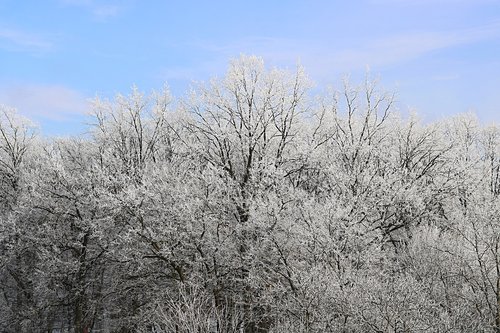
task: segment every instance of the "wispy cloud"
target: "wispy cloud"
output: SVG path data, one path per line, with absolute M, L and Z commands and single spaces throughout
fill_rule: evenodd
M 458 74 L 450 74 L 448 75 L 436 75 L 431 78 L 434 81 L 451 81 L 456 80 L 460 78 L 460 75 Z
M 369 3 L 377 5 L 392 5 L 415 6 L 422 6 L 443 4 L 444 5 L 464 5 L 475 6 L 483 4 L 492 3 L 496 2 L 498 0 L 473 0 L 475 1 L 467 0 L 368 0 Z
M 500 37 L 500 24 L 496 22 L 491 24 L 472 28 L 459 30 L 448 32 L 421 32 L 401 34 L 373 40 L 362 47 L 343 50 L 333 53 L 331 56 L 330 64 L 349 69 L 358 68 L 366 65 L 382 67 L 400 63 L 415 59 L 435 51 L 463 45 L 470 44 Z
M 94 0 L 60 0 L 60 3 L 67 6 L 74 6 L 82 8 L 88 11 L 96 18 L 100 20 L 104 20 L 118 15 L 124 7 L 123 6 L 123 2 L 120 4 Z
M 500 38 L 500 21 L 465 29 L 460 29 L 448 31 L 417 31 L 403 32 L 379 38 L 368 36 L 359 41 L 359 47 L 344 47 L 318 40 L 306 40 L 260 37 L 248 38 L 224 44 L 219 44 L 196 42 L 189 45 L 192 49 L 200 49 L 211 54 L 213 59 L 219 63 L 224 64 L 227 58 L 236 56 L 241 53 L 257 54 L 264 57 L 268 63 L 293 66 L 299 61 L 304 65 L 309 73 L 314 77 L 329 75 L 333 72 L 350 72 L 354 70 L 363 70 L 368 66 L 376 70 L 390 66 L 402 64 L 441 50 Z M 178 68 L 169 74 L 173 76 L 186 75 L 196 72 L 196 68 Z
M 94 16 L 104 19 L 104 18 L 111 17 L 118 15 L 121 9 L 119 6 L 113 5 L 109 5 L 105 6 L 99 6 L 94 8 L 93 11 Z
M 240 54 L 254 54 L 263 57 L 268 65 L 280 64 L 280 67 L 295 64 L 298 56 L 295 40 L 278 38 L 260 37 L 251 37 L 228 43 L 216 43 L 208 41 L 198 40 L 191 40 L 183 43 L 169 44 L 170 48 L 182 50 L 190 50 L 186 53 L 197 54 L 204 54 L 203 59 L 197 59 L 182 65 L 166 66 L 158 70 L 158 75 L 161 79 L 169 81 L 171 80 L 175 81 L 179 80 L 184 81 L 193 82 L 193 80 L 204 80 L 215 75 L 223 73 L 230 59 L 236 57 Z
M 56 85 L 44 85 L 26 84 L 24 85 L 12 85 L 0 87 L 0 103 L 17 109 L 22 114 L 29 117 L 42 118 L 53 120 L 68 120 L 75 116 L 84 114 L 88 111 L 89 105 L 87 98 L 77 91 L 64 86 Z
M 408 33 L 374 40 L 366 43 L 363 47 L 340 50 L 331 54 L 329 62 L 332 65 L 347 69 L 356 69 L 368 65 L 376 67 L 381 67 L 396 64 L 417 58 L 436 50 L 443 49 L 461 44 L 467 41 L 464 36 L 443 34 L 441 33 Z
M 19 30 L 4 28 L 0 28 L 0 48 L 5 49 L 11 51 L 23 51 L 42 52 L 50 50 L 53 46 L 53 43 L 47 39 L 39 35 Z
M 197 68 L 185 66 L 169 67 L 162 69 L 159 73 L 159 77 L 165 80 L 190 80 L 207 74 L 208 70 L 205 65 L 200 64 L 195 67 Z

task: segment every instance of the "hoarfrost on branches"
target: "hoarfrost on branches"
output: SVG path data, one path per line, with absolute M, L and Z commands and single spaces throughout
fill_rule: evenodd
M 117 95 L 113 100 L 95 99 L 91 113 L 93 118 L 88 137 L 55 139 L 39 138 L 34 126 L 7 107 L 0 108 L 0 331 L 7 332 L 363 332 L 496 332 L 500 331 L 500 204 L 500 133 L 495 124 L 484 126 L 470 113 L 426 125 L 415 115 L 405 116 L 397 110 L 396 96 L 368 77 L 360 86 L 345 80 L 338 88 L 313 97 L 311 83 L 301 66 L 294 70 L 268 69 L 261 58 L 245 55 L 230 62 L 225 76 L 196 86 L 186 98 L 175 100 L 166 88 L 148 95 L 134 87 L 129 95 Z

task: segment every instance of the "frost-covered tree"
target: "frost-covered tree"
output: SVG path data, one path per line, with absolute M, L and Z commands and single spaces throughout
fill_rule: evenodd
M 499 213 L 500 135 L 496 125 L 483 126 L 472 114 L 462 115 L 432 123 L 422 123 L 417 116 L 399 113 L 395 96 L 370 79 L 357 86 L 344 81 L 339 88 L 312 97 L 311 84 L 301 67 L 293 71 L 267 68 L 260 57 L 243 56 L 230 62 L 225 76 L 196 86 L 185 99 L 175 102 L 166 89 L 146 95 L 134 87 L 130 94 L 95 100 L 90 114 L 94 117 L 87 137 L 36 139 L 32 125 L 7 108 L 0 109 L 0 331 L 7 332 L 225 332 L 499 332 L 500 323 Z
M 36 258 L 33 245 L 29 238 L 34 229 L 30 222 L 23 218 L 24 205 L 22 204 L 23 198 L 29 186 L 26 177 L 34 154 L 31 150 L 34 144 L 35 134 L 35 127 L 30 121 L 17 114 L 15 110 L 1 105 L 0 110 L 0 282 L 0 289 L 3 296 L 0 301 L 1 314 L 0 325 L 12 330 L 30 329 L 35 321 L 31 318 L 36 312 L 34 273 Z

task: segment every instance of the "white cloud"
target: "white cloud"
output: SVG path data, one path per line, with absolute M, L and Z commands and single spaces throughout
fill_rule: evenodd
M 438 4 L 447 5 L 464 5 L 475 6 L 483 4 L 492 3 L 496 2 L 498 0 L 472 0 L 474 1 L 468 0 L 370 0 L 367 2 L 377 5 L 392 5 L 415 6 L 440 5 Z
M 401 34 L 380 39 L 376 39 L 359 48 L 346 49 L 332 54 L 329 63 L 333 65 L 348 69 L 360 68 L 367 65 L 376 66 L 387 66 L 411 60 L 425 55 L 431 52 L 448 48 L 469 44 L 500 37 L 500 24 L 496 22 L 491 24 L 468 29 L 458 30 L 450 32 L 421 32 Z
M 359 46 L 349 47 L 344 47 L 318 40 L 309 40 L 270 38 L 249 38 L 222 45 L 218 45 L 198 43 L 189 45 L 194 48 L 199 48 L 212 53 L 214 59 L 225 59 L 242 53 L 262 55 L 267 63 L 286 64 L 291 67 L 299 60 L 313 77 L 321 77 L 334 72 L 347 72 L 363 69 L 369 66 L 377 70 L 381 68 L 407 62 L 437 51 L 478 42 L 496 39 L 500 38 L 500 22 L 491 23 L 466 29 L 458 29 L 450 31 L 419 31 L 403 32 L 380 38 L 367 36 L 364 41 L 359 41 Z M 196 71 L 192 67 L 189 71 Z
M 29 117 L 44 118 L 52 120 L 68 120 L 75 116 L 79 116 L 84 114 L 88 111 L 89 105 L 87 98 L 80 93 L 67 87 L 56 85 L 38 85 L 31 84 L 27 85 L 12 85 L 0 87 L 0 103 L 17 109 L 19 113 Z
M 108 5 L 106 6 L 100 6 L 93 8 L 93 12 L 94 16 L 95 16 L 102 19 L 115 16 L 120 12 L 120 7 L 115 5 Z
M 47 51 L 51 49 L 53 45 L 51 42 L 39 35 L 13 29 L 0 28 L 0 48 L 12 51 Z
M 103 1 L 89 0 L 59 0 L 63 5 L 80 7 L 88 11 L 96 18 L 102 20 L 112 17 L 117 16 L 123 8 L 123 2 L 119 5 L 115 3 L 104 3 Z
M 448 75 L 436 75 L 431 78 L 434 81 L 449 81 L 456 80 L 460 78 L 460 75 L 458 74 L 450 74 Z

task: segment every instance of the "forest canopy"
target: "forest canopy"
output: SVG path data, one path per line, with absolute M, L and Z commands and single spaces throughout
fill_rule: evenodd
M 6 106 L 0 108 L 0 332 L 472 332 L 500 332 L 500 129 L 495 125 L 482 125 L 472 113 L 423 124 L 415 115 L 403 116 L 396 108 L 395 96 L 370 79 L 357 85 L 344 80 L 343 88 L 312 97 L 312 84 L 301 67 L 293 71 L 267 68 L 260 57 L 243 56 L 230 62 L 225 76 L 196 86 L 186 99 L 174 100 L 167 88 L 147 95 L 134 88 L 129 95 L 94 100 L 88 136 L 65 138 L 42 138 L 31 123 Z

